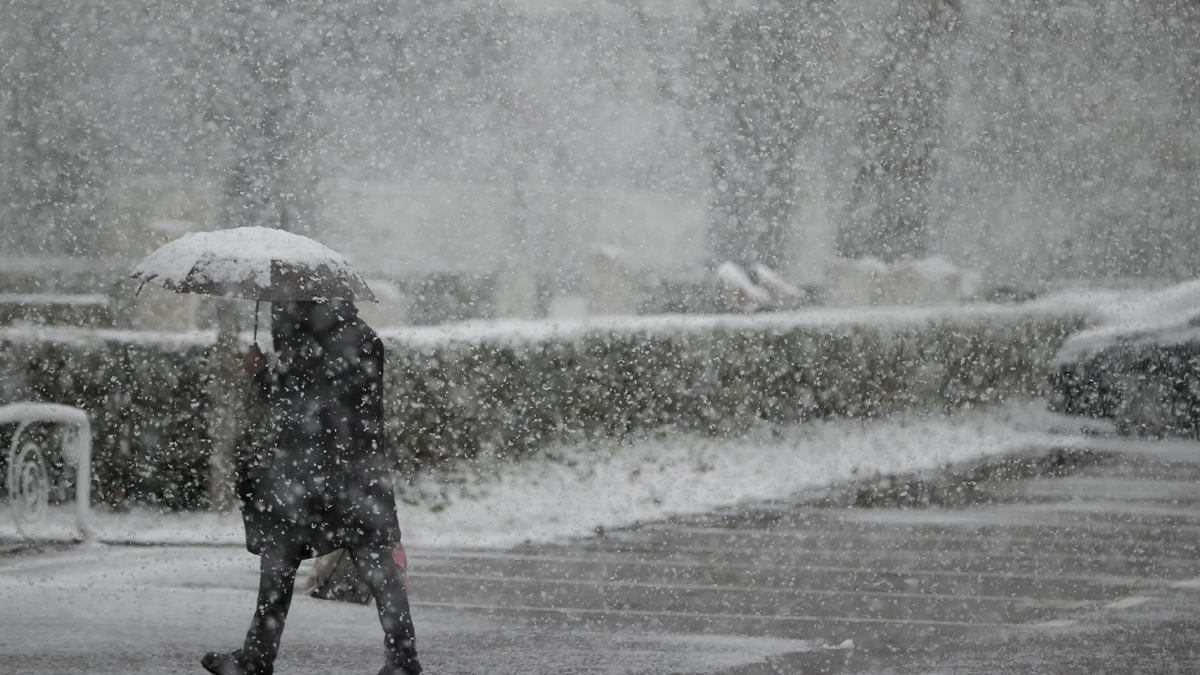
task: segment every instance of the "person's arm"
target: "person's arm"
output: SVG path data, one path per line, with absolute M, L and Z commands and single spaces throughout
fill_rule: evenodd
M 339 390 L 342 403 L 354 412 L 354 416 L 358 421 L 356 433 L 365 433 L 372 441 L 372 445 L 381 448 L 383 437 L 383 370 L 384 356 L 382 343 L 372 331 L 342 343 L 347 352 L 343 358 L 332 360 L 336 371 L 335 380 L 341 383 Z
M 257 344 L 252 344 L 243 359 L 243 370 L 252 376 L 253 388 L 258 396 L 265 400 L 270 401 L 280 398 L 283 391 L 282 381 L 275 369 L 271 368 L 265 356 Z
M 243 359 L 242 366 L 245 372 L 253 376 L 268 368 L 268 361 L 258 345 L 254 342 L 248 350 Z

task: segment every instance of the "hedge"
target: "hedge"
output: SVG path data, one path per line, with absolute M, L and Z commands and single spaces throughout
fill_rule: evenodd
M 72 328 L 19 328 L 0 330 L 0 402 L 41 401 L 77 406 L 89 412 L 93 436 L 93 499 L 109 504 L 160 503 L 173 509 L 206 504 L 208 485 L 207 466 L 210 444 L 206 422 L 213 403 L 207 393 L 210 350 L 216 336 L 209 334 L 159 334 Z
M 452 459 L 487 455 L 514 458 L 546 445 L 583 438 L 618 437 L 665 427 L 715 434 L 737 432 L 759 421 L 779 424 L 823 417 L 875 418 L 903 409 L 936 410 L 1043 394 L 1048 362 L 1067 335 L 1085 323 L 1085 310 L 982 306 L 973 308 L 809 312 L 738 317 L 646 317 L 569 323 L 528 322 L 385 330 L 388 445 L 397 470 L 407 474 Z M 89 411 L 93 419 L 94 495 L 108 504 L 149 503 L 175 508 L 204 507 L 208 490 L 209 416 L 213 407 L 209 387 L 215 337 L 211 332 L 185 335 L 55 328 L 0 329 L 0 403 L 35 400 L 75 405 Z M 243 453 L 271 444 L 264 409 L 249 396 L 233 403 L 248 412 Z
M 903 409 L 935 410 L 1000 402 L 1014 396 L 1027 397 L 1045 394 L 1047 365 L 1067 335 L 1086 323 L 1085 312 L 988 307 L 946 310 L 817 311 L 749 317 L 662 317 L 560 324 L 533 323 L 387 331 L 383 335 L 387 347 L 389 440 L 399 466 L 410 470 L 448 459 L 489 455 L 516 456 L 545 445 L 579 438 L 619 436 L 665 426 L 709 433 L 737 432 L 758 420 L 779 424 L 824 417 L 876 418 Z

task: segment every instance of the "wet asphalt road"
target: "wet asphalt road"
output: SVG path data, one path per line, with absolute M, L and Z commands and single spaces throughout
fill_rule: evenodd
M 1134 442 L 1099 438 L 1071 449 L 1031 448 L 1031 455 L 1054 455 L 1033 477 L 1026 461 L 1007 471 L 981 471 L 985 478 L 968 484 L 969 499 L 943 476 L 903 477 L 844 486 L 786 501 L 733 508 L 714 514 L 632 526 L 576 542 L 532 545 L 503 552 L 444 551 L 427 556 L 414 575 L 412 597 L 417 606 L 480 613 L 535 625 L 571 625 L 582 629 L 627 634 L 649 631 L 706 635 L 764 636 L 812 641 L 812 648 L 729 672 L 1000 672 L 1010 660 L 1014 672 L 1025 672 L 1032 662 L 1046 665 L 1040 672 L 1074 672 L 1077 663 L 1061 649 L 1070 644 L 1081 660 L 1108 652 L 1108 661 L 1092 666 L 1117 672 L 1188 672 L 1198 662 L 1185 628 L 1200 604 L 1186 582 L 1200 577 L 1200 444 L 1185 442 Z M 1153 643 L 1169 623 L 1182 636 L 1131 671 L 1121 661 L 1138 650 L 1113 646 Z M 914 504 L 904 489 L 927 496 Z
M 855 673 L 1198 672 L 1200 660 L 1200 444 L 1180 441 L 1142 442 L 1097 438 L 1058 447 L 1034 448 L 1018 459 L 927 475 L 877 478 L 798 495 L 791 500 L 745 505 L 708 514 L 627 526 L 581 540 L 497 550 L 411 550 L 411 595 L 427 672 L 436 673 Z M 198 654 L 236 641 L 254 591 L 253 557 L 233 548 L 107 547 L 92 552 L 52 547 L 0 556 L 0 637 L 0 673 L 198 673 Z M 375 672 L 379 637 L 371 608 L 299 598 L 293 610 L 278 672 Z

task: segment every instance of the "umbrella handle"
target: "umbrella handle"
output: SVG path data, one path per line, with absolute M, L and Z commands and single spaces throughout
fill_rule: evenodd
M 256 300 L 255 313 L 254 338 L 253 337 L 254 344 L 257 344 L 257 333 L 259 321 L 259 306 L 261 301 Z

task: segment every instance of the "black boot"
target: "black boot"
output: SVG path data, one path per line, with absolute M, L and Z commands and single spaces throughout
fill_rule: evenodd
M 201 665 L 208 671 L 214 675 L 273 675 L 273 668 L 259 663 L 253 663 L 243 657 L 241 649 L 228 654 L 213 652 L 208 653 L 201 659 Z
M 406 669 L 390 663 L 382 668 L 377 675 L 419 675 L 421 672 L 420 666 L 416 665 L 414 670 Z

